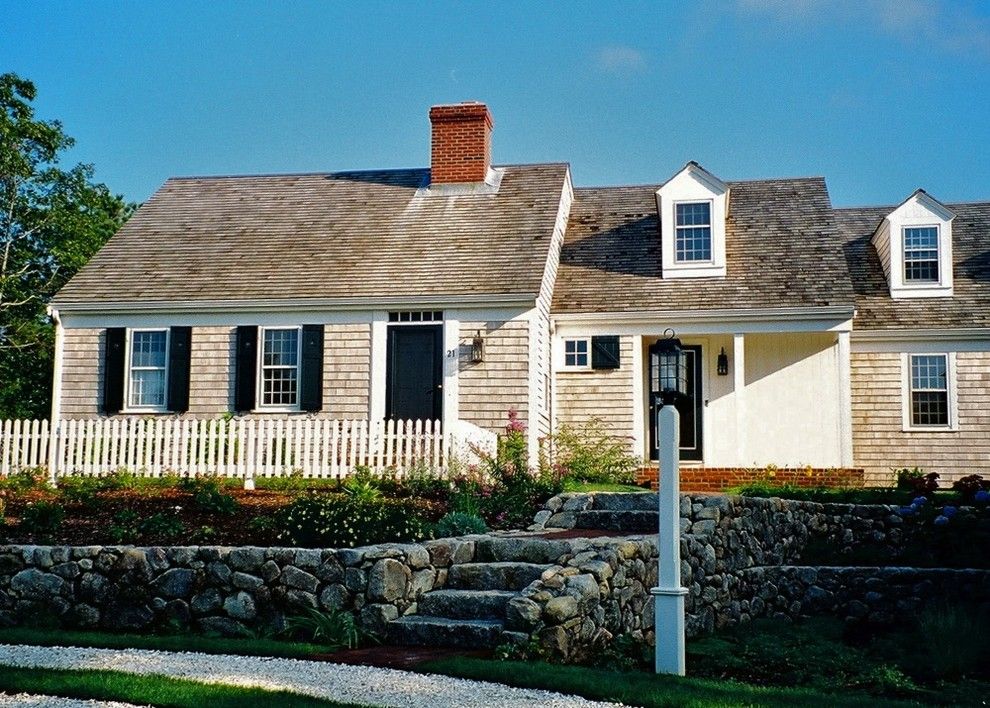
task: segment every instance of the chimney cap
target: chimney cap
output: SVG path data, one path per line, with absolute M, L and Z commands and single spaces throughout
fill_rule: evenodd
M 475 120 L 483 118 L 490 128 L 494 126 L 492 115 L 486 104 L 476 100 L 469 100 L 458 103 L 433 105 L 430 109 L 429 114 L 430 122 L 453 122 Z

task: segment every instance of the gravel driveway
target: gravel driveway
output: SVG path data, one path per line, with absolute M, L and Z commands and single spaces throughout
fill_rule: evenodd
M 6 694 L 0 693 L 0 708 L 14 707 L 21 708 L 141 708 L 132 704 L 116 702 L 89 700 L 67 698 L 26 694 Z
M 514 688 L 499 684 L 380 668 L 277 658 L 179 653 L 132 649 L 128 650 L 64 647 L 43 647 L 0 645 L 0 665 L 61 669 L 111 670 L 137 674 L 156 674 L 207 682 L 289 691 L 344 702 L 401 708 L 602 708 L 615 705 L 539 690 Z

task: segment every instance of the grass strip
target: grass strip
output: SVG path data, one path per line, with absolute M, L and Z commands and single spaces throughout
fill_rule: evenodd
M 912 703 L 885 700 L 864 694 L 835 694 L 800 688 L 765 687 L 731 681 L 655 675 L 643 672 L 618 672 L 536 662 L 496 661 L 464 657 L 454 657 L 422 663 L 415 670 L 463 678 L 495 682 L 522 688 L 541 689 L 580 696 L 594 700 L 620 702 L 626 705 L 653 708 L 665 707 L 706 708 L 725 706 L 831 706 L 872 707 L 917 705 Z
M 208 705 L 212 708 L 239 708 L 244 706 L 263 705 L 267 708 L 297 708 L 339 706 L 358 708 L 355 704 L 345 704 L 289 692 L 199 682 L 156 675 L 136 675 L 113 671 L 22 668 L 4 666 L 0 672 L 0 691 L 10 693 L 24 693 L 95 700 L 116 701 L 167 708 L 199 708 Z
M 97 632 L 43 629 L 24 627 L 0 628 L 0 644 L 47 646 L 72 646 L 117 649 L 146 649 L 177 652 L 190 652 L 303 659 L 326 656 L 329 652 L 328 648 L 317 644 L 284 641 L 269 639 L 212 637 L 194 634 L 157 635 L 117 634 Z

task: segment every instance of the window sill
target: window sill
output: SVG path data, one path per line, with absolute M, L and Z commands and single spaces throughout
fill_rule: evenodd
M 141 409 L 123 409 L 113 415 L 171 415 L 175 412 L 165 409 L 149 409 L 143 408 Z
M 287 408 L 268 407 L 264 408 L 256 408 L 247 412 L 251 414 L 293 414 L 306 413 L 299 408 Z
M 902 426 L 902 432 L 909 433 L 947 433 L 958 432 L 959 430 L 958 426 L 954 425 L 947 425 L 943 426 Z

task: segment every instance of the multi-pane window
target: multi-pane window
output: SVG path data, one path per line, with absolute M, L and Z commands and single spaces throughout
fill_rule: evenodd
M 928 282 L 937 283 L 939 279 L 939 258 L 938 227 L 916 227 L 904 228 L 903 232 L 904 248 L 904 282 Z
M 945 354 L 910 355 L 910 391 L 911 421 L 913 426 L 949 426 L 948 360 Z
M 393 311 L 389 313 L 389 323 L 408 323 L 431 322 L 443 322 L 443 311 Z
M 695 202 L 693 203 L 679 203 L 675 205 L 675 258 L 677 262 L 707 262 L 712 260 L 711 202 Z
M 570 339 L 564 341 L 564 367 L 584 368 L 589 365 L 589 339 Z
M 299 350 L 300 340 L 298 328 L 263 328 L 260 375 L 261 381 L 261 407 L 282 407 L 293 408 L 298 405 L 299 359 Z
M 129 384 L 128 407 L 136 409 L 163 410 L 166 405 L 167 330 L 132 330 L 130 337 Z

